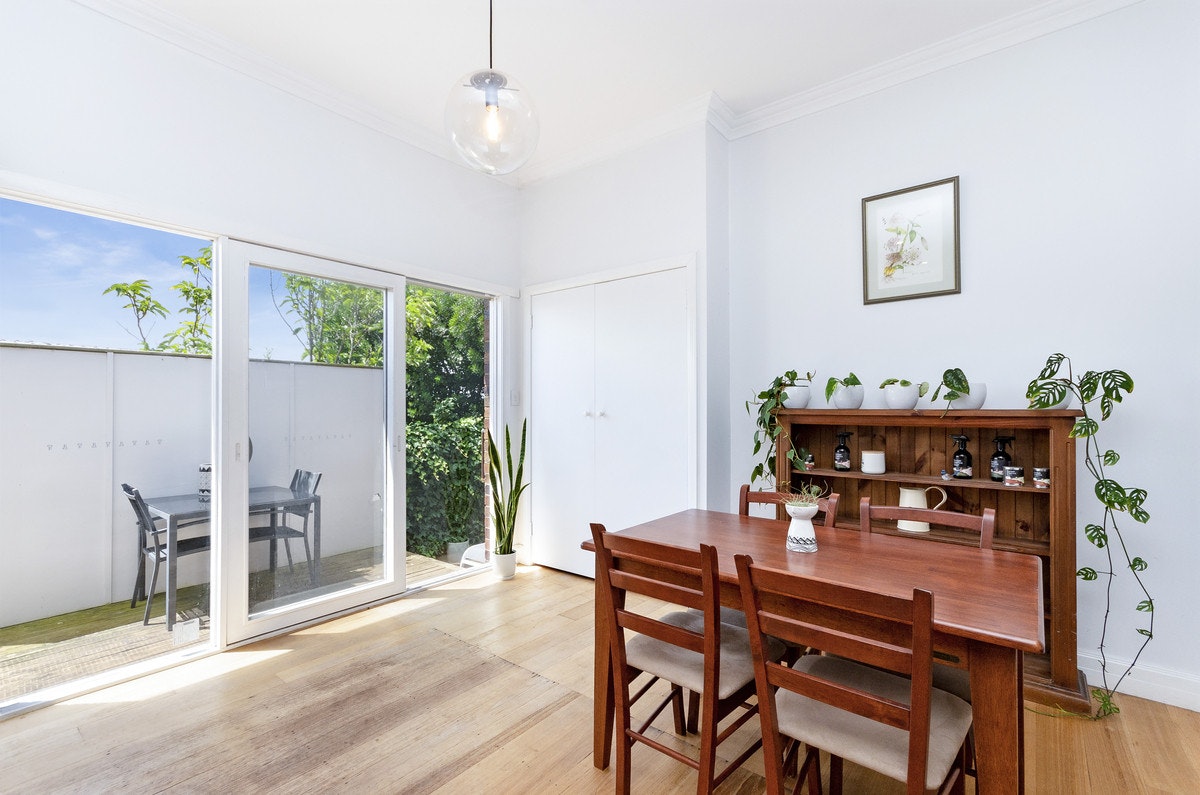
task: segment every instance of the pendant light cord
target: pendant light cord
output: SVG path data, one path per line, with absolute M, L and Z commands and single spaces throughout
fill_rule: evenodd
M 489 0 L 489 70 L 493 70 L 493 0 Z

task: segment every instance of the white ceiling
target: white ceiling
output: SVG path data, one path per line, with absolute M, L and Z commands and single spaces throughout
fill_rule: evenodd
M 494 66 L 522 83 L 535 104 L 542 127 L 538 152 L 517 175 L 526 181 L 594 158 L 702 117 L 715 93 L 713 120 L 726 136 L 734 138 L 1089 19 L 1138 0 L 589 0 L 494 0 Z M 466 73 L 488 65 L 488 0 L 79 0 L 220 62 L 366 122 L 437 154 L 452 156 L 441 127 L 448 92 Z

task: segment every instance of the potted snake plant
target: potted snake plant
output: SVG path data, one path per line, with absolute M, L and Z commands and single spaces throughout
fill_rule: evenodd
M 522 494 L 529 485 L 524 480 L 524 462 L 526 450 L 526 421 L 523 420 L 517 466 L 514 470 L 510 429 L 505 426 L 504 441 L 504 459 L 500 457 L 497 446 L 489 430 L 487 436 L 489 458 L 488 465 L 492 496 L 492 512 L 494 532 L 493 568 L 502 579 L 511 579 L 515 574 L 516 555 L 514 549 L 514 537 L 517 514 Z

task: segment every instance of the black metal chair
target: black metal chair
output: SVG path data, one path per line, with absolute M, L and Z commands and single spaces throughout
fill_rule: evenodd
M 127 484 L 122 484 L 121 488 L 131 504 L 137 520 L 139 553 L 138 570 L 130 605 L 133 609 L 143 597 L 146 601 L 143 624 L 148 626 L 153 596 L 161 564 L 167 560 L 167 529 L 156 525 L 139 491 Z M 207 553 L 211 548 L 211 536 L 205 535 L 178 538 L 176 542 L 176 556 L 181 557 L 198 553 Z M 152 559 L 153 567 L 149 589 L 145 585 L 146 558 Z M 180 523 L 179 528 L 209 522 L 208 518 Z
M 272 520 L 270 525 L 250 528 L 250 542 L 267 541 L 271 543 L 270 559 L 272 571 L 275 567 L 278 541 L 283 540 L 290 571 L 295 571 L 290 545 L 290 539 L 301 539 L 304 544 L 306 559 L 311 571 L 312 561 L 308 532 L 309 518 L 312 513 L 312 504 L 301 507 L 269 511 Z M 297 495 L 311 495 L 316 493 L 322 474 L 296 468 L 290 484 L 291 491 Z M 297 520 L 301 523 L 299 528 L 290 525 L 288 521 L 289 517 Z

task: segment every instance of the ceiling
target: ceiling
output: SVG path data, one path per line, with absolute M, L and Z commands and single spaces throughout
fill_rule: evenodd
M 522 83 L 535 104 L 542 128 L 538 151 L 517 175 L 523 182 L 587 161 L 703 117 L 706 111 L 726 137 L 734 138 L 1095 17 L 1137 0 L 590 0 L 494 0 L 494 66 Z M 443 132 L 442 114 L 448 93 L 464 74 L 488 65 L 488 0 L 79 0 L 215 60 L 372 125 L 439 155 L 454 156 Z

